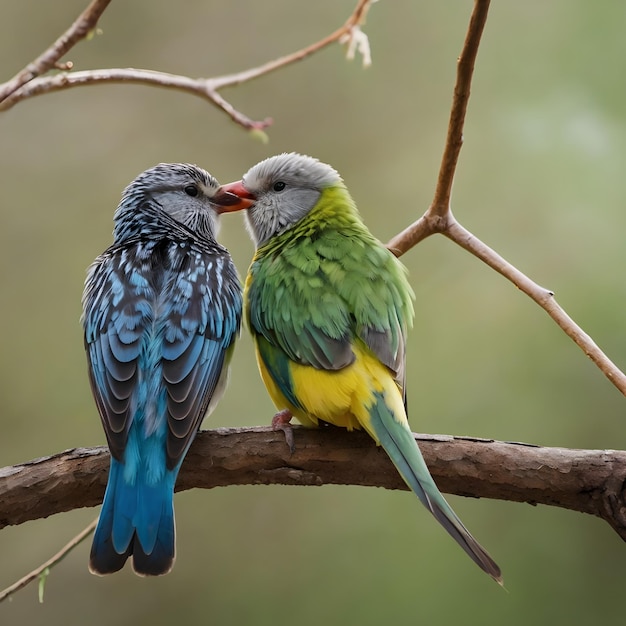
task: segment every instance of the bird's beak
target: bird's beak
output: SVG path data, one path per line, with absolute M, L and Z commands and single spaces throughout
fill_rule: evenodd
M 232 212 L 246 209 L 250 207 L 254 204 L 256 197 L 245 189 L 242 181 L 238 181 L 220 186 L 211 201 L 216 204 L 219 213 Z

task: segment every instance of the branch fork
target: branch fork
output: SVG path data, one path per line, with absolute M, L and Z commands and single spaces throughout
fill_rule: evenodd
M 100 84 L 127 83 L 140 84 L 182 91 L 202 98 L 225 113 L 233 121 L 246 130 L 261 131 L 274 123 L 271 117 L 260 120 L 253 120 L 238 110 L 218 92 L 224 88 L 237 85 L 260 77 L 303 59 L 335 42 L 349 42 L 348 58 L 352 58 L 357 50 L 362 55 L 364 67 L 372 63 L 368 38 L 360 29 L 370 6 L 376 0 L 359 0 L 344 25 L 327 37 L 305 48 L 255 68 L 220 77 L 195 79 L 185 76 L 145 69 L 125 68 L 113 68 L 70 72 L 74 64 L 70 61 L 63 63 L 59 60 L 75 45 L 95 30 L 98 21 L 111 0 L 93 0 L 67 31 L 47 50 L 10 80 L 0 86 L 0 112 L 8 110 L 18 103 L 28 98 L 80 86 Z M 49 76 L 45 74 L 54 69 L 66 70 L 60 74 Z

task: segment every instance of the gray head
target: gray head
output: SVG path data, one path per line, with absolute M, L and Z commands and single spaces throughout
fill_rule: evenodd
M 177 163 L 160 163 L 142 173 L 130 183 L 123 193 L 120 204 L 114 216 L 116 241 L 119 236 L 128 235 L 129 227 L 138 208 L 145 203 L 162 210 L 174 219 L 202 235 L 214 238 L 218 229 L 218 216 L 224 209 L 224 204 L 238 199 L 218 191 L 220 183 L 210 174 L 201 168 L 191 164 Z
M 341 177 L 332 167 L 312 157 L 293 153 L 283 153 L 260 162 L 251 168 L 243 177 L 241 181 L 222 186 L 221 191 L 236 194 L 241 201 L 228 207 L 227 211 L 247 208 L 246 215 L 247 224 L 256 245 L 261 245 L 270 238 L 289 229 L 310 211 L 317 203 L 324 189 L 342 183 Z

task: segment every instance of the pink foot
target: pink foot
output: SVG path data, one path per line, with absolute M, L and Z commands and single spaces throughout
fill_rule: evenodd
M 291 413 L 288 409 L 284 409 L 273 416 L 271 424 L 273 431 L 282 430 L 284 434 L 286 442 L 292 455 L 295 451 L 295 445 L 293 431 L 290 421 L 293 417 Z

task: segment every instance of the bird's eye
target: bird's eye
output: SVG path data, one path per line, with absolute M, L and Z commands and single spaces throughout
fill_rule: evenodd
M 275 183 L 274 182 L 273 189 L 274 191 L 279 192 L 285 189 L 286 185 L 284 182 L 280 181 L 279 181 Z
M 198 188 L 194 185 L 189 185 L 184 188 L 184 192 L 188 195 L 192 197 L 196 197 L 198 194 Z

